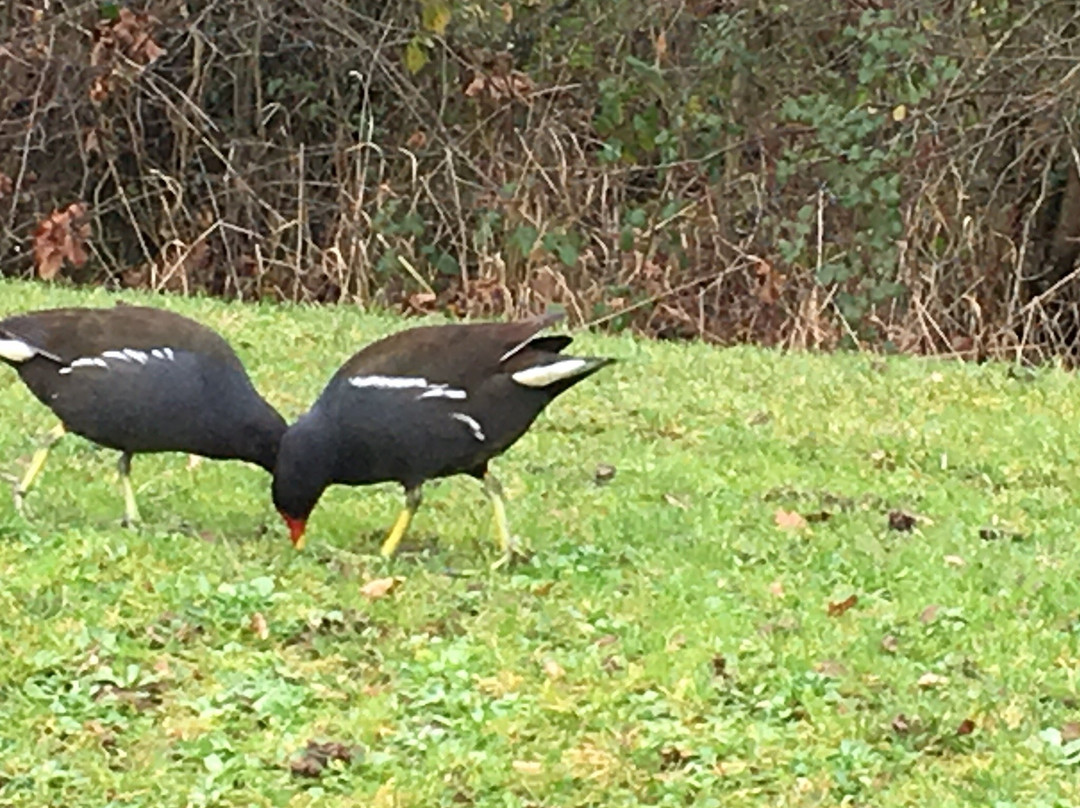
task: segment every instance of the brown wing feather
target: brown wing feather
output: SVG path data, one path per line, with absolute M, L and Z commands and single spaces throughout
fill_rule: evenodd
M 457 324 L 421 327 L 399 332 L 370 344 L 350 358 L 338 371 L 337 376 L 383 375 L 424 377 L 433 382 L 467 386 L 499 372 L 502 359 L 507 353 L 516 349 L 514 359 L 526 352 L 521 347 L 539 332 L 561 318 L 561 313 L 550 313 L 511 323 Z M 570 341 L 570 337 L 546 337 L 542 340 L 563 340 L 563 347 Z
M 142 350 L 163 347 L 189 351 L 217 358 L 227 364 L 241 368 L 241 363 L 228 343 L 214 331 L 190 319 L 166 310 L 149 307 L 124 305 L 113 308 L 65 308 L 37 311 L 10 317 L 0 322 L 0 330 L 67 362 L 82 357 L 98 355 L 105 351 L 127 348 Z

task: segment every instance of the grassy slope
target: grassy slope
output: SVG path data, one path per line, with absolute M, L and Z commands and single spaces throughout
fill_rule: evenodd
M 748 348 L 722 350 L 584 335 L 578 348 L 624 360 L 558 400 L 497 467 L 509 492 L 511 525 L 538 551 L 532 564 L 492 575 L 486 504 L 475 482 L 462 478 L 431 487 L 403 556 L 386 565 L 373 555 L 401 500 L 396 487 L 331 491 L 312 518 L 309 550 L 295 554 L 268 501 L 268 479 L 253 466 L 209 462 L 189 471 L 180 455 L 139 458 L 134 471 L 146 528 L 123 531 L 111 453 L 70 437 L 59 445 L 29 501 L 32 519 L 17 518 L 6 494 L 0 497 L 0 804 L 35 806 L 333 805 L 430 806 L 836 805 L 848 794 L 861 805 L 1080 804 L 1075 774 L 1080 570 L 1075 382 L 1056 370 L 1016 380 L 1004 368 L 851 356 L 780 355 Z M 157 298 L 153 302 L 200 318 L 231 338 L 267 396 L 290 417 L 297 414 L 349 352 L 402 323 L 352 310 L 257 307 Z M 51 418 L 8 370 L 1 369 L 0 472 L 18 475 Z M 0 312 L 54 305 L 108 303 L 109 296 L 1 283 Z M 289 771 L 311 739 L 364 746 L 351 764 L 331 763 L 315 778 Z M 406 579 L 390 597 L 369 602 L 359 591 L 367 579 L 392 574 Z M 886 512 L 898 506 L 930 518 L 909 534 L 888 530 Z M 778 508 L 833 516 L 789 532 L 773 524 Z M 829 616 L 826 606 L 855 593 L 859 602 L 843 615 Z M 606 487 L 592 482 L 598 462 L 619 469 Z M 1012 538 L 980 538 L 988 524 L 1019 535 Z M 267 620 L 265 640 L 251 628 L 255 612 Z

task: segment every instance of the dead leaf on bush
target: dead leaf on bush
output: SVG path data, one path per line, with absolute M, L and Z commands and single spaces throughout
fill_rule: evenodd
M 371 600 L 379 599 L 385 597 L 393 592 L 400 584 L 404 582 L 405 578 L 401 576 L 380 578 L 369 581 L 361 587 L 360 593 Z
M 86 206 L 81 203 L 74 203 L 62 210 L 55 210 L 47 217 L 39 222 L 33 233 L 33 243 L 34 261 L 38 274 L 42 279 L 50 280 L 58 274 L 65 261 L 77 267 L 83 265 L 88 257 L 84 247 L 90 231 L 89 223 L 82 220 L 86 212 Z
M 838 617 L 842 615 L 857 604 L 858 599 L 856 594 L 852 594 L 844 600 L 836 602 L 829 602 L 827 608 L 827 613 L 829 617 Z
M 13 192 L 13 180 L 9 176 L 2 172 L 0 172 L 0 198 L 11 195 Z
M 427 136 L 423 131 L 418 129 L 413 132 L 409 137 L 406 142 L 407 147 L 414 150 L 422 148 L 427 143 Z
M 774 513 L 774 522 L 780 529 L 795 530 L 807 527 L 807 520 L 797 512 L 779 509 Z

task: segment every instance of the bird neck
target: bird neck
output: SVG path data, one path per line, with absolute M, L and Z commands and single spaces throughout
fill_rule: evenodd
M 291 517 L 306 518 L 327 486 L 333 481 L 333 474 L 337 461 L 337 445 L 332 431 L 324 428 L 321 411 L 316 407 L 298 419 L 285 433 L 281 439 L 274 470 L 273 494 L 276 506 Z

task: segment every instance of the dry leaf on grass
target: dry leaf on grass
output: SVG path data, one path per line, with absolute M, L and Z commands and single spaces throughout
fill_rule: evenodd
M 249 626 L 251 631 L 261 640 L 266 640 L 269 636 L 269 631 L 267 622 L 264 616 L 261 612 L 256 612 L 251 616 Z
M 565 670 L 556 660 L 548 658 L 543 664 L 543 671 L 548 678 L 553 680 L 562 678 L 565 674 Z
M 808 524 L 805 518 L 797 512 L 779 509 L 774 513 L 774 522 L 780 529 L 795 530 L 805 528 Z
M 927 672 L 918 678 L 917 684 L 920 688 L 927 689 L 943 686 L 948 683 L 948 678 L 932 672 Z
M 393 592 L 406 579 L 402 576 L 394 576 L 392 577 L 379 578 L 368 581 L 361 587 L 360 593 L 371 600 L 379 599 L 387 596 Z
M 831 617 L 837 617 L 842 615 L 857 604 L 858 599 L 856 594 L 852 594 L 844 600 L 836 602 L 829 602 L 827 608 L 827 614 Z

